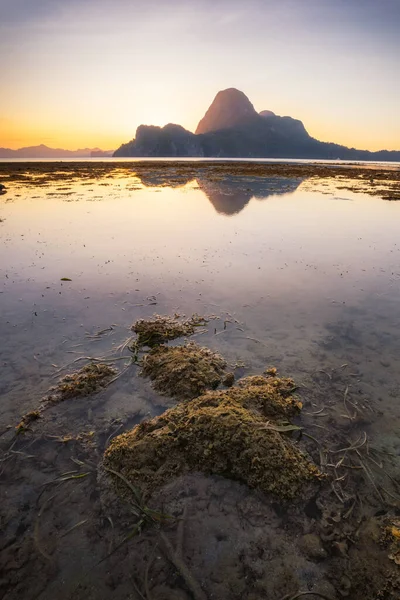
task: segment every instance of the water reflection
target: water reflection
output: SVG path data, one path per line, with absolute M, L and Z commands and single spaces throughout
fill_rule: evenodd
M 183 172 L 174 172 L 168 171 L 168 173 L 161 171 L 151 171 L 144 169 L 136 168 L 133 173 L 145 187 L 179 188 L 195 181 L 195 176 L 191 173 Z
M 296 191 L 303 179 L 292 179 L 270 178 L 262 179 L 242 178 L 231 178 L 218 181 L 213 181 L 206 178 L 197 178 L 197 182 L 200 188 L 205 194 L 217 212 L 221 214 L 229 216 L 237 214 L 245 208 L 252 198 L 260 200 L 264 200 L 271 196 L 289 194 Z
M 179 188 L 189 184 L 196 185 L 202 190 L 217 212 L 227 216 L 236 215 L 244 209 L 251 199 L 264 200 L 269 197 L 274 196 L 294 193 L 305 178 L 291 178 L 271 177 L 267 178 L 253 177 L 223 177 L 219 178 L 188 174 L 177 173 L 168 178 L 167 183 L 164 174 L 137 171 L 135 173 L 144 187 L 162 187 Z

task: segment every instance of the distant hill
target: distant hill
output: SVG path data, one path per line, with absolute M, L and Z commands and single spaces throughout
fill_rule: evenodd
M 114 151 L 104 151 L 97 148 L 92 149 L 88 148 L 75 150 L 76 151 L 49 148 L 48 146 L 42 144 L 37 146 L 26 147 L 16 150 L 5 148 L 0 148 L 0 159 L 5 158 L 86 158 L 100 156 L 112 156 Z
M 390 151 L 384 150 L 376 152 L 355 149 L 332 143 L 322 142 L 310 136 L 301 121 L 288 116 L 278 116 L 268 109 L 257 113 L 250 101 L 244 93 L 234 88 L 230 88 L 219 92 L 197 127 L 195 134 L 176 124 L 169 124 L 164 127 L 140 125 L 137 130 L 136 138 L 122 145 L 115 151 L 114 156 L 127 157 L 209 157 L 232 158 L 293 158 L 395 161 L 400 161 L 400 151 Z

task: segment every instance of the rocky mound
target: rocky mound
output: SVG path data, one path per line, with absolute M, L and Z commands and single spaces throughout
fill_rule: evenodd
M 221 383 L 225 373 L 226 361 L 221 355 L 192 342 L 185 345 L 172 347 L 156 346 L 144 357 L 141 375 L 145 377 L 149 377 L 155 390 L 162 394 L 183 400 L 197 397 L 208 389 L 214 389 Z
M 90 363 L 83 367 L 77 372 L 65 375 L 51 391 L 51 393 L 47 398 L 48 401 L 63 401 L 67 399 L 91 395 L 107 385 L 110 381 L 118 373 L 115 369 L 103 363 Z
M 294 498 L 304 485 L 320 476 L 318 469 L 283 433 L 292 427 L 279 424 L 290 414 L 299 411 L 301 406 L 289 393 L 288 380 L 281 380 L 274 376 L 247 378 L 238 386 L 222 392 L 209 392 L 194 400 L 179 405 L 167 411 L 163 415 L 142 423 L 129 432 L 115 438 L 105 452 L 104 463 L 106 468 L 121 474 L 147 496 L 180 475 L 198 471 L 208 474 L 216 474 L 246 483 L 249 487 L 272 493 L 281 498 Z M 124 495 L 130 492 L 128 487 L 120 477 L 114 477 L 118 491 Z M 272 415 L 276 420 L 272 422 Z
M 146 346 L 153 347 L 181 337 L 186 337 L 194 334 L 196 328 L 206 325 L 207 319 L 196 314 L 189 319 L 181 320 L 177 314 L 173 317 L 168 316 L 156 315 L 150 319 L 141 319 L 135 322 L 131 328 L 137 335 L 137 345 L 140 347 Z

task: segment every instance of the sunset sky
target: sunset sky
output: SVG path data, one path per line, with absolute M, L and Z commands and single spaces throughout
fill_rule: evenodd
M 112 150 L 133 137 L 140 123 L 162 125 L 174 121 L 193 131 L 219 89 L 235 87 L 245 92 L 258 111 L 269 109 L 280 115 L 289 115 L 302 120 L 310 134 L 319 139 L 372 150 L 384 148 L 400 150 L 400 0 L 0 0 L 0 146 L 14 148 L 40 144 L 71 149 L 96 146 Z

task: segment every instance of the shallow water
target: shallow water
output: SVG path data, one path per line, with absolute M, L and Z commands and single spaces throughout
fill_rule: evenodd
M 132 176 L 54 183 L 36 187 L 13 184 L 0 199 L 0 268 L 3 277 L 0 292 L 1 432 L 16 424 L 22 414 L 36 407 L 41 397 L 60 375 L 60 368 L 83 356 L 107 356 L 130 335 L 129 327 L 136 319 L 157 314 L 215 315 L 206 333 L 196 340 L 222 353 L 232 365 L 240 364 L 237 374 L 260 372 L 267 365 L 275 365 L 280 372 L 307 386 L 317 378 L 326 387 L 336 382 L 331 397 L 320 398 L 318 406 L 328 406 L 328 427 L 348 427 L 341 398 L 347 387 L 352 401 L 363 407 L 370 442 L 396 456 L 400 455 L 400 312 L 400 243 L 398 235 L 400 203 L 384 201 L 378 197 L 336 188 L 331 180 L 232 178 L 209 182 L 206 175 L 183 184 L 159 185 L 159 181 Z M 98 430 L 106 441 L 121 425 L 129 426 L 146 416 L 157 414 L 174 402 L 156 395 L 135 370 L 130 371 L 94 400 L 79 400 L 51 409 L 55 432 Z M 310 406 L 316 397 L 309 393 Z
M 62 356 L 76 343 L 83 343 L 82 353 L 92 348 L 83 336 L 116 324 L 115 338 L 140 316 L 175 312 L 232 315 L 243 325 L 240 332 L 232 322 L 221 335 L 206 340 L 240 360 L 274 363 L 295 376 L 299 364 L 306 371 L 353 361 L 377 390 L 392 418 L 398 418 L 398 402 L 388 393 L 399 385 L 398 339 L 400 279 L 398 227 L 400 204 L 304 181 L 273 178 L 259 181 L 234 178 L 218 183 L 199 180 L 177 188 L 159 187 L 132 177 L 101 181 L 11 190 L 0 199 L 1 270 L 4 275 L 0 298 L 2 310 L 1 330 L 3 371 L 2 384 L 2 420 L 30 408 L 26 393 L 34 381 L 42 385 L 52 363 L 62 363 Z M 247 340 L 244 336 L 257 338 L 266 346 Z M 388 387 L 386 395 L 383 391 L 381 381 Z M 65 276 L 73 281 L 60 281 Z

